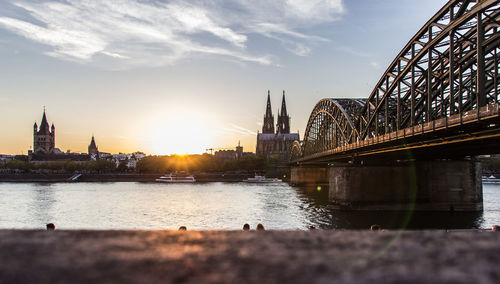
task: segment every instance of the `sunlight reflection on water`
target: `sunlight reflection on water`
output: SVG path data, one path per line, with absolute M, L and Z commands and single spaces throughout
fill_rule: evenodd
M 484 185 L 484 205 L 485 209 L 483 213 L 428 213 L 390 212 L 357 212 L 335 211 L 328 205 L 327 190 L 319 191 L 293 187 L 283 184 L 206 183 L 201 184 L 122 183 L 0 183 L 0 228 L 44 228 L 45 223 L 54 222 L 57 228 L 73 229 L 176 229 L 183 224 L 190 229 L 218 229 L 239 230 L 245 222 L 255 228 L 256 223 L 263 222 L 268 229 L 305 229 L 311 225 L 325 229 L 364 229 L 375 223 L 380 224 L 385 228 L 399 228 L 404 225 L 406 217 L 411 218 L 407 228 L 489 228 L 494 224 L 500 224 L 500 185 Z

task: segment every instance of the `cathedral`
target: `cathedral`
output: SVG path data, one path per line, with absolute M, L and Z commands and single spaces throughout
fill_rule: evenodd
M 49 129 L 49 125 L 47 121 L 45 110 L 44 111 L 42 119 L 39 129 L 35 121 L 33 131 L 34 138 L 33 153 L 40 154 L 52 154 L 55 149 L 55 127 L 53 123 Z
M 285 92 L 283 91 L 281 110 L 278 109 L 276 129 L 275 128 L 270 99 L 270 92 L 268 92 L 266 111 L 262 128 L 262 133 L 257 133 L 257 141 L 256 154 L 262 156 L 276 158 L 280 161 L 288 161 L 292 145 L 295 140 L 300 141 L 299 133 L 290 133 L 290 118 L 287 112 L 285 97 Z

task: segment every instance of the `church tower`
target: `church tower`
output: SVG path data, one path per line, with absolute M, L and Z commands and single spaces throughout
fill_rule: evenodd
M 285 97 L 285 91 L 283 91 L 282 103 L 281 110 L 278 114 L 277 125 L 276 129 L 277 133 L 288 134 L 290 133 L 290 118 L 288 114 L 287 113 Z
M 266 112 L 264 117 L 264 121 L 262 129 L 262 133 L 274 133 L 274 117 L 272 114 L 270 98 L 270 92 L 268 89 L 268 96 L 267 101 Z
M 95 142 L 94 136 L 92 136 L 90 145 L 88 147 L 88 154 L 91 155 L 98 155 L 98 149 Z
M 35 121 L 33 130 L 34 132 L 34 142 L 33 152 L 38 153 L 51 154 L 55 147 L 55 127 L 53 123 L 49 129 L 49 126 L 44 109 L 42 120 L 39 129 Z

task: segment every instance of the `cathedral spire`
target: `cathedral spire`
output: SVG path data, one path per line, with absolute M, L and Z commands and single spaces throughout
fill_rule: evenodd
M 286 107 L 285 95 L 285 91 L 283 91 L 282 103 L 281 110 L 278 112 L 277 133 L 281 133 L 286 134 L 290 133 L 290 128 L 289 121 L 290 119 L 287 112 Z
M 283 90 L 282 104 L 281 109 L 281 115 L 284 116 L 288 116 L 286 106 L 285 95 L 285 91 Z
M 272 114 L 271 104 L 270 99 L 270 91 L 268 90 L 267 104 L 266 108 L 266 112 L 264 117 L 264 121 L 262 129 L 262 133 L 274 133 L 274 118 Z

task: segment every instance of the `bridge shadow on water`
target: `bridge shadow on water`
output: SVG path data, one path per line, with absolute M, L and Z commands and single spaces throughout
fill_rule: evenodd
M 322 229 L 368 229 L 371 225 L 376 224 L 380 225 L 384 229 L 406 229 L 410 230 L 433 229 L 475 229 L 480 228 L 483 221 L 483 212 L 426 212 L 404 211 L 350 211 L 340 210 L 334 207 L 328 200 L 328 188 L 324 186 L 322 187 L 295 187 L 299 198 L 306 204 L 304 210 L 307 217 L 309 225 Z

